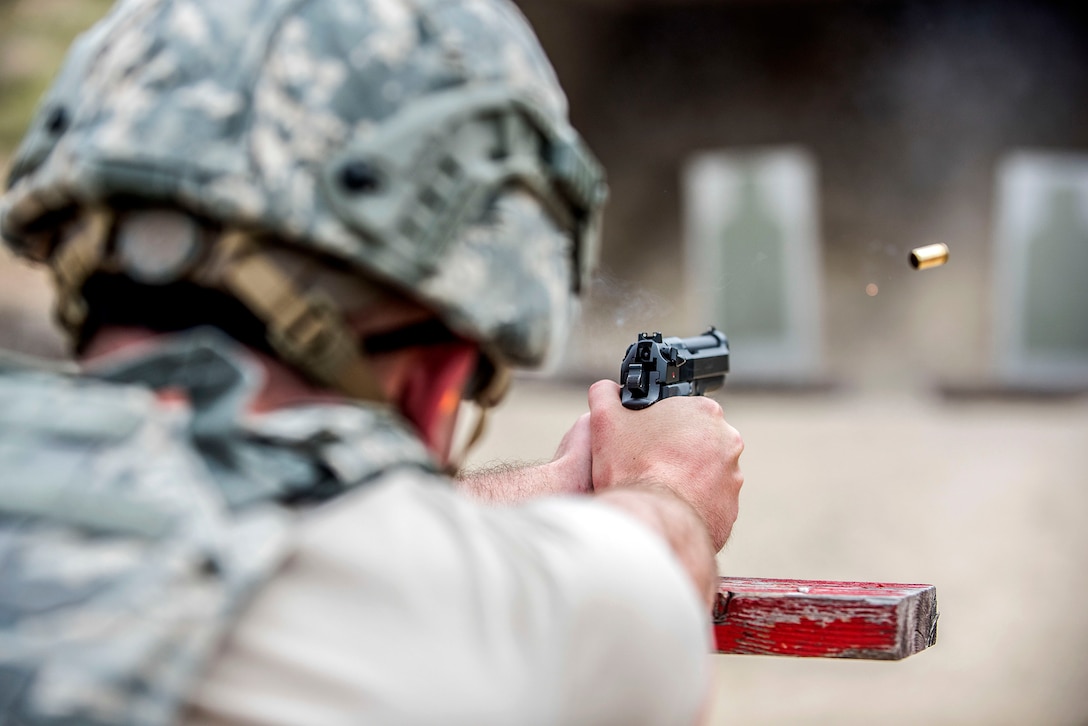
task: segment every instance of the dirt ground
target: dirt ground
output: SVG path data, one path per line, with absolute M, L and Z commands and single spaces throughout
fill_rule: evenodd
M 723 575 L 868 580 L 935 584 L 941 613 L 938 645 L 899 663 L 716 655 L 718 697 L 714 724 L 1088 724 L 1088 571 L 1085 567 L 1088 535 L 1088 401 L 951 403 L 935 397 L 852 393 L 797 397 L 729 393 L 719 399 L 746 442 L 742 512 L 731 541 L 718 560 Z M 550 458 L 564 430 L 585 409 L 583 388 L 530 382 L 517 386 L 470 462 L 515 458 L 530 461 Z

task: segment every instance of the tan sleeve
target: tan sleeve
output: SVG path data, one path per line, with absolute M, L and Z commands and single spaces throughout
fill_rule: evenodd
M 624 515 L 589 500 L 550 500 L 519 508 L 488 508 L 462 498 L 442 485 L 405 474 L 316 511 L 302 523 L 294 553 L 281 573 L 258 594 L 191 699 L 187 724 L 691 724 L 696 718 L 709 679 L 707 620 L 693 586 L 659 537 Z

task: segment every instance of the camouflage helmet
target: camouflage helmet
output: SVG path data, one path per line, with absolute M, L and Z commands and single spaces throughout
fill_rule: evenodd
M 600 211 L 607 193 L 600 167 L 566 120 L 566 103 L 549 63 L 520 11 L 503 0 L 120 0 L 108 16 L 77 41 L 19 150 L 0 209 L 0 229 L 11 249 L 30 258 L 54 259 L 61 226 L 76 210 L 114 207 L 119 200 L 179 209 L 229 228 L 264 234 L 337 262 L 364 278 L 406 293 L 436 312 L 452 331 L 478 342 L 501 364 L 538 365 L 565 334 L 565 319 L 596 258 Z

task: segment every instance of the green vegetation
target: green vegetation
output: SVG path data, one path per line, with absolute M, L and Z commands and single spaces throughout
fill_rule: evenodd
M 106 13 L 113 0 L 0 0 L 0 167 L 5 166 L 26 127 L 41 96 L 61 64 L 67 49 L 73 39 Z

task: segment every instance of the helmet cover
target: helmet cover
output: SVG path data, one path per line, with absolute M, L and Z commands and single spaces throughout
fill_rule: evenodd
M 595 261 L 600 211 L 606 194 L 601 170 L 566 120 L 566 103 L 547 59 L 518 9 L 502 0 L 121 0 L 104 20 L 77 41 L 19 151 L 0 210 L 2 233 L 15 252 L 48 259 L 56 223 L 73 209 L 123 204 L 177 207 L 227 226 L 264 232 L 408 294 L 432 309 L 455 331 L 479 343 L 505 363 L 537 366 L 564 336 L 573 301 Z

